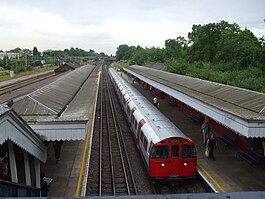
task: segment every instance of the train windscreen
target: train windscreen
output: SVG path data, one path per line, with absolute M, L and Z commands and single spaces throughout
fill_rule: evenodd
M 196 149 L 194 145 L 183 145 L 182 150 L 182 157 L 185 158 L 191 158 L 196 157 Z
M 149 157 L 154 158 L 167 158 L 168 156 L 168 146 L 166 145 L 162 146 L 156 146 L 152 147 L 151 154 L 151 156 Z

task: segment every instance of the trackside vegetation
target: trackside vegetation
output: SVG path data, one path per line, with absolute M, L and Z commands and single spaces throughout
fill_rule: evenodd
M 257 38 L 248 28 L 242 29 L 235 23 L 231 24 L 225 21 L 217 23 L 211 23 L 203 25 L 193 25 L 192 31 L 188 33 L 187 39 L 179 35 L 176 39 L 166 39 L 164 48 L 155 47 L 147 48 L 143 48 L 140 46 L 129 46 L 125 44 L 118 46 L 116 53 L 117 65 L 130 65 L 134 64 L 143 65 L 148 62 L 163 62 L 166 66 L 166 71 L 170 72 L 199 78 L 248 89 L 265 93 L 265 37 Z

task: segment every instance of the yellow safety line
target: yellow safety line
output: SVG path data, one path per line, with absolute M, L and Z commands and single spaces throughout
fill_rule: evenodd
M 87 150 L 89 141 L 90 134 L 93 118 L 93 116 L 95 105 L 97 95 L 96 93 L 95 98 L 93 104 L 92 110 L 90 114 L 89 121 L 88 131 L 86 137 L 84 150 L 83 154 L 81 167 L 80 169 L 78 182 L 76 190 L 76 197 L 79 197 L 80 192 L 80 188 L 82 179 L 83 172 L 86 159 Z M 100 76 L 99 77 L 100 79 Z M 98 88 L 97 89 L 98 91 Z
M 197 162 L 197 164 L 200 168 L 212 181 L 219 189 L 221 192 L 225 192 L 225 191 L 217 181 L 200 165 L 201 164 Z

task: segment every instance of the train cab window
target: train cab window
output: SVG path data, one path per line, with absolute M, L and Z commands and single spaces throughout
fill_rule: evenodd
M 167 158 L 168 156 L 168 146 L 164 145 L 166 146 L 154 146 L 151 151 L 151 156 L 149 157 L 154 158 Z
M 178 157 L 179 149 L 179 145 L 172 145 L 172 157 L 174 158 Z
M 183 145 L 182 152 L 182 157 L 185 158 L 189 158 L 196 157 L 196 149 L 194 145 Z

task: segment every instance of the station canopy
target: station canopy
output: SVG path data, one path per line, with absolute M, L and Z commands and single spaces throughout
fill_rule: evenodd
M 95 67 L 94 65 L 85 65 L 70 72 L 51 83 L 29 94 L 14 100 L 14 104 L 13 107 L 18 114 L 29 124 L 34 131 L 41 135 L 44 140 L 84 140 L 87 132 L 87 125 L 94 100 L 98 84 L 99 71 L 99 67 Z
M 142 80 L 152 86 L 160 90 L 195 109 L 196 110 L 210 117 L 225 126 L 246 137 L 265 137 L 265 94 L 245 89 L 208 81 L 196 78 L 175 74 L 159 70 L 136 65 L 128 66 L 124 70 Z
M 37 159 L 43 162 L 46 162 L 47 156 L 46 147 L 43 142 L 39 135 L 36 134 L 25 122 L 14 110 L 10 109 L 4 105 L 0 105 L 0 130 L 1 128 L 0 137 L 0 145 L 9 140 L 26 151 Z

